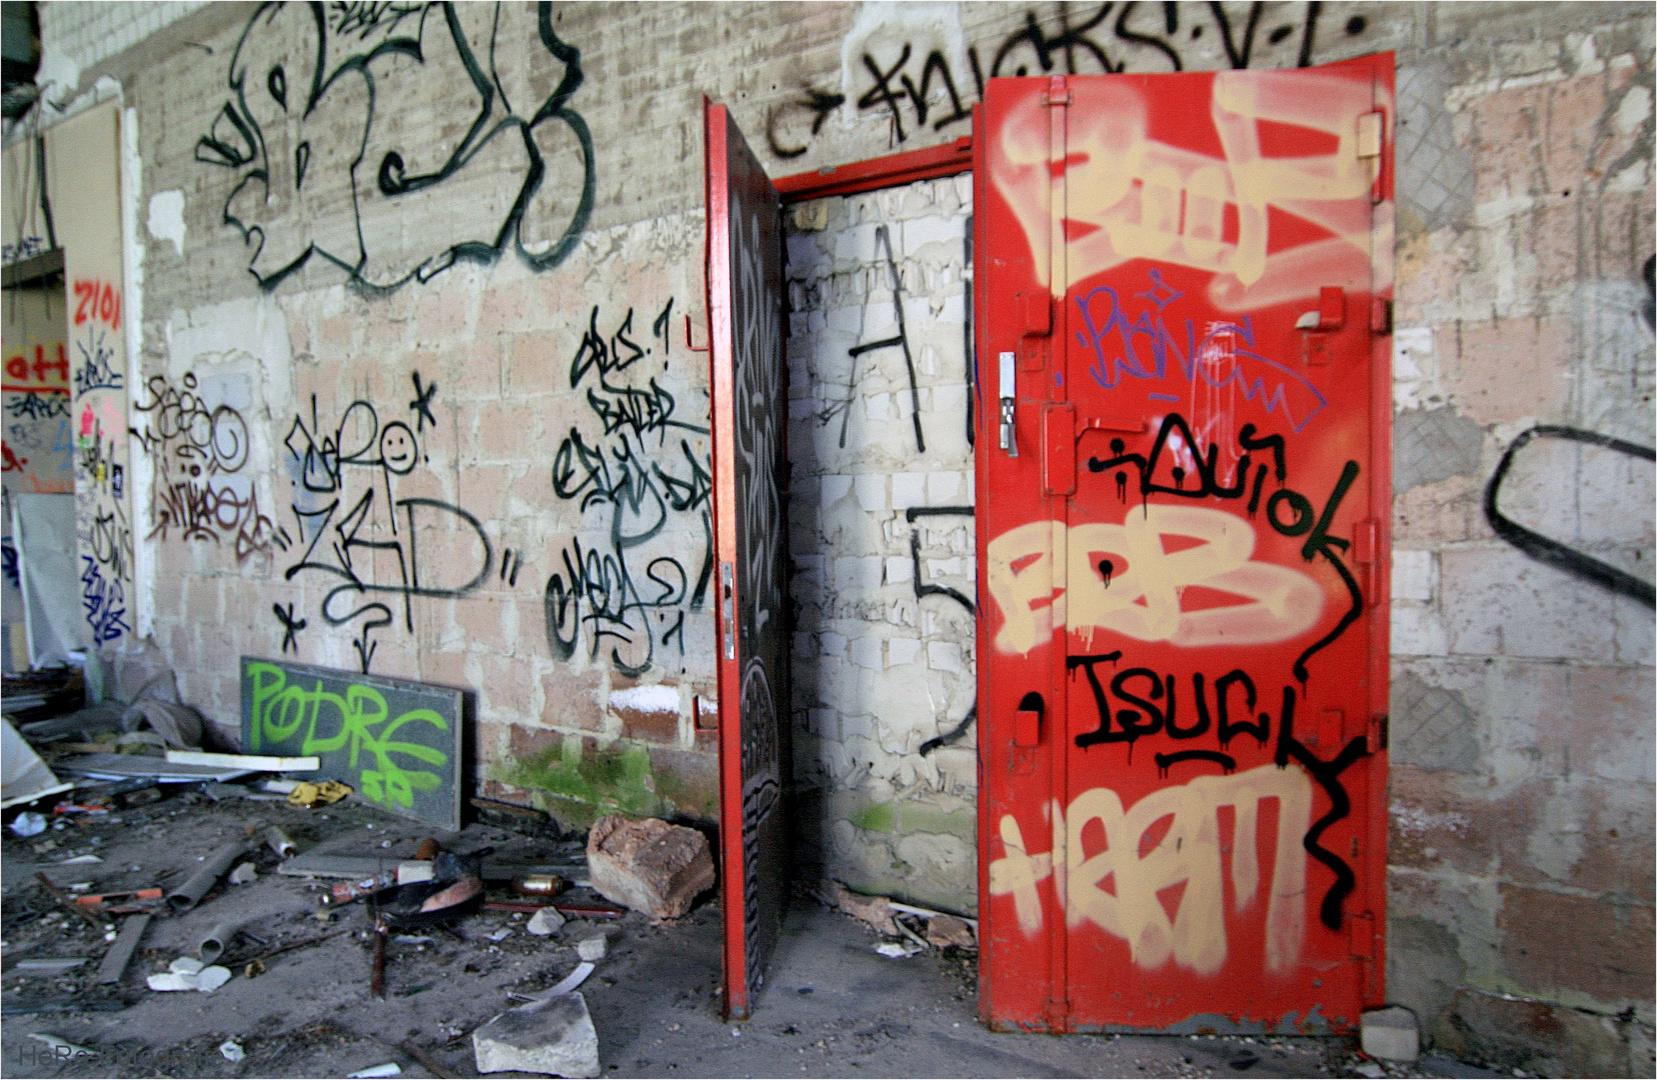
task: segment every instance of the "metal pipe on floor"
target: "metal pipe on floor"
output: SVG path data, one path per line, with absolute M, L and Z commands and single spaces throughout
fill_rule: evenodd
M 221 957 L 239 930 L 239 922 L 226 920 L 217 924 L 202 938 L 197 947 L 198 956 L 204 964 L 213 964 Z
M 225 846 L 210 854 L 188 879 L 168 896 L 168 903 L 175 911 L 184 912 L 192 909 L 230 868 L 233 863 L 248 850 L 243 842 L 238 841 Z

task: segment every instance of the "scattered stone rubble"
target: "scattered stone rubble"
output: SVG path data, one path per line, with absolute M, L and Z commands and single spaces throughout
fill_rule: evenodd
M 491 1073 L 515 1070 L 571 1078 L 592 1078 L 600 1075 L 597 1035 L 582 993 L 572 992 L 505 1012 L 472 1033 L 478 1072 Z
M 674 919 L 686 914 L 695 898 L 714 885 L 715 871 L 707 839 L 701 832 L 656 819 L 632 820 L 614 814 L 597 821 L 590 830 L 587 847 L 588 869 L 593 888 L 606 898 L 659 919 Z
M 393 839 L 373 822 L 350 824 L 357 803 L 290 797 L 289 782 L 257 775 L 239 782 L 169 783 L 156 778 L 79 784 L 71 794 L 48 793 L 34 807 L 9 814 L 9 845 L 32 848 L 32 857 L 8 854 L 41 880 L 7 876 L 7 947 L 54 952 L 39 931 L 76 930 L 74 947 L 122 956 L 111 978 L 90 979 L 98 955 L 64 958 L 62 965 L 14 964 L 6 995 L 7 1013 L 122 1011 L 153 995 L 217 992 L 235 979 L 270 978 L 304 949 L 326 945 L 346 984 L 371 984 L 373 997 L 426 990 L 396 973 L 441 939 L 473 943 L 459 951 L 465 974 L 487 969 L 519 928 L 528 932 L 513 954 L 544 950 L 555 971 L 578 958 L 561 983 L 523 1005 L 506 1009 L 471 1032 L 478 1071 L 524 1070 L 576 1078 L 600 1075 L 597 1034 L 579 985 L 610 955 L 623 909 L 579 894 L 588 887 L 658 920 L 680 918 L 714 885 L 714 859 L 702 833 L 657 820 L 605 819 L 593 833 L 591 866 L 545 814 L 520 807 L 504 820 L 532 827 L 511 833 L 511 843 L 556 855 L 526 864 L 492 852 L 487 835 L 454 834 L 452 852 L 432 840 Z M 233 832 L 209 825 L 214 840 L 149 848 L 171 865 L 108 863 L 85 847 L 111 854 L 101 825 L 137 829 L 160 841 L 179 816 L 222 809 L 236 822 Z M 318 921 L 345 925 L 317 930 L 306 912 L 291 912 L 272 926 L 246 916 L 242 905 L 273 890 L 291 896 L 295 879 L 306 881 Z M 193 955 L 142 946 L 142 936 L 178 938 L 166 920 L 211 918 L 213 930 L 190 930 Z M 259 1041 L 255 1031 L 214 1038 L 214 1059 L 239 1063 Z M 369 832 L 360 855 L 340 850 L 337 843 L 358 826 Z M 411 1041 L 396 1048 L 435 1076 L 428 1051 Z M 483 907 L 494 926 L 467 931 L 465 921 Z M 376 932 L 386 925 L 430 927 L 425 934 Z M 466 885 L 465 903 L 443 903 L 459 885 Z M 56 996 L 40 997 L 38 987 L 50 977 Z M 160 885 L 134 889 L 134 873 Z M 301 917 L 312 929 L 293 934 L 291 923 Z M 129 763 L 140 770 L 148 756 L 138 753 Z M 571 935 L 569 920 L 587 929 Z

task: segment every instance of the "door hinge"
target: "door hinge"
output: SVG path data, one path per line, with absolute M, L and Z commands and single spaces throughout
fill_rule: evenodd
M 1070 497 L 1076 491 L 1076 459 L 1075 410 L 1071 403 L 1048 404 L 1043 414 L 1043 451 L 1042 466 L 1044 494 L 1049 496 Z
M 1371 301 L 1371 313 L 1370 328 L 1373 333 L 1381 335 L 1388 335 L 1392 334 L 1393 312 L 1393 299 L 1377 297 Z
M 1373 960 L 1375 956 L 1375 921 L 1371 912 L 1365 912 L 1351 916 L 1348 923 L 1350 954 L 1356 958 Z
M 724 658 L 728 660 L 735 659 L 736 646 L 734 620 L 733 574 L 733 563 L 723 562 L 721 567 L 720 599 L 723 634 Z
M 1368 751 L 1373 754 L 1387 749 L 1389 744 L 1389 714 L 1372 714 L 1369 721 L 1367 735 Z

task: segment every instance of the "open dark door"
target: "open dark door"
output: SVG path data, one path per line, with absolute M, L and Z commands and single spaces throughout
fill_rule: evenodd
M 989 399 L 978 434 L 981 1011 L 993 1026 L 1031 1030 L 1267 1031 L 1306 1034 L 1351 1030 L 1384 996 L 1390 471 L 1393 67 L 1390 54 L 1302 70 L 990 79 L 975 131 L 980 391 Z
M 725 1003 L 727 1018 L 746 1018 L 778 933 L 786 897 L 787 829 L 781 796 L 788 753 L 790 611 L 786 591 L 786 367 L 784 342 L 782 240 L 779 196 L 725 108 L 705 101 L 707 258 L 714 466 L 714 531 L 719 607 L 717 623 Z

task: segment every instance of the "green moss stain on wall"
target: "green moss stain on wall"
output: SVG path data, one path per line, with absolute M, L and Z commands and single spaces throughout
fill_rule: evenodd
M 587 749 L 582 738 L 574 737 L 534 757 L 489 769 L 492 779 L 533 791 L 536 804 L 570 826 L 584 827 L 605 814 L 621 813 L 633 816 L 654 816 L 663 812 L 648 748 L 636 744 L 620 743 L 601 749 Z
M 932 833 L 953 835 L 973 841 L 976 835 L 976 818 L 973 812 L 965 810 L 950 811 L 908 801 L 875 802 L 850 809 L 845 817 L 856 827 L 867 831 L 888 834 Z
M 602 816 L 613 813 L 715 822 L 719 814 L 717 769 L 698 760 L 699 756 L 623 741 L 599 749 L 589 738 L 574 735 L 534 756 L 486 768 L 485 778 L 527 790 L 535 807 L 547 811 L 567 827 L 584 828 Z
M 869 804 L 851 817 L 852 825 L 871 832 L 892 833 L 897 831 L 897 819 L 896 804 L 891 802 Z
M 669 770 L 657 770 L 656 775 L 657 792 L 661 799 L 664 815 L 669 816 L 675 814 L 705 822 L 717 822 L 719 818 L 719 797 L 716 774 L 712 785 L 698 777 L 677 775 Z

